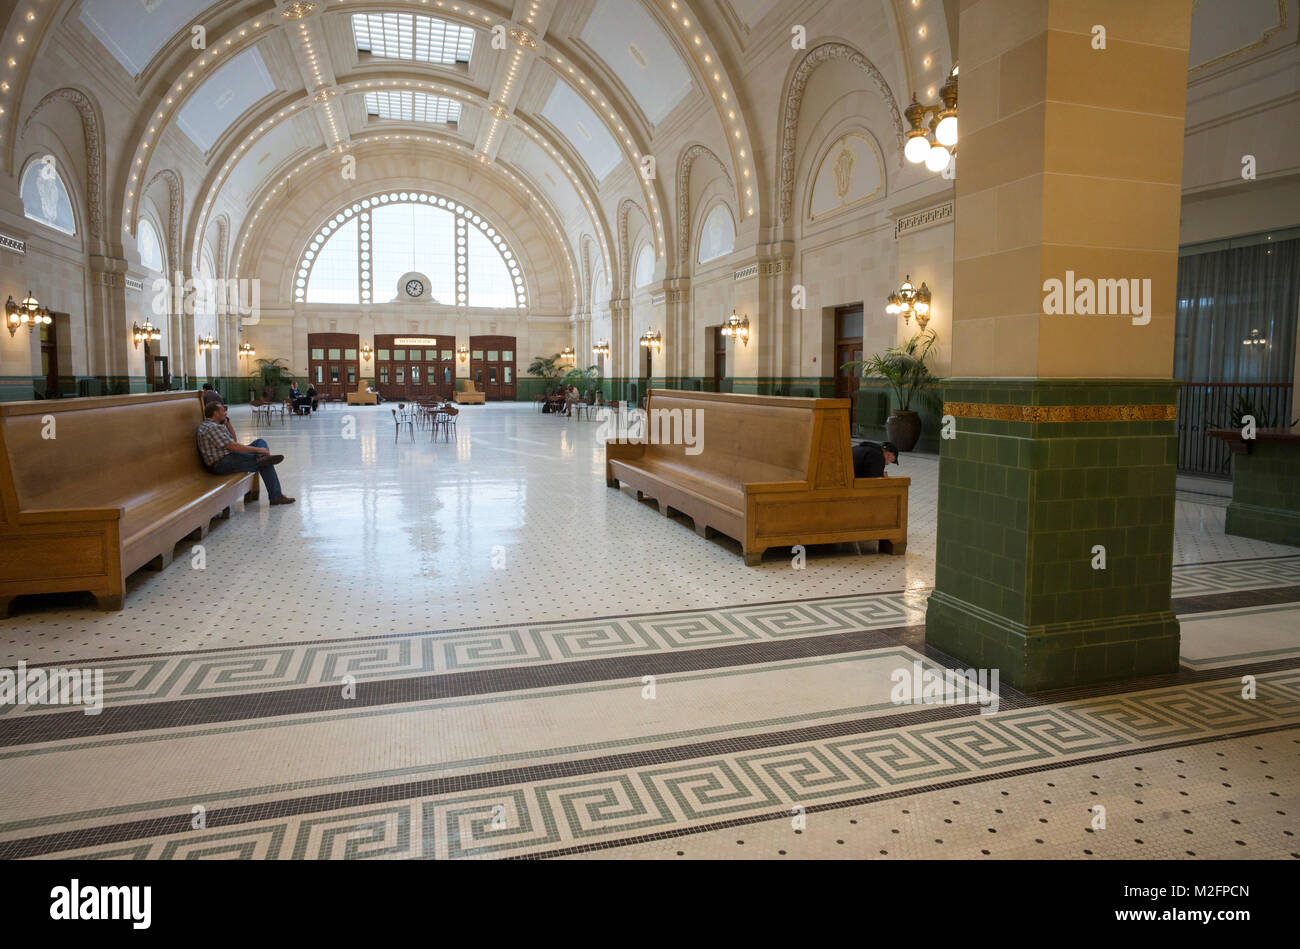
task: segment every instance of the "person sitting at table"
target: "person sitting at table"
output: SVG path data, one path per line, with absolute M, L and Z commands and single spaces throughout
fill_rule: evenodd
M 384 398 L 378 392 L 374 385 L 368 385 L 366 391 L 368 393 L 376 396 L 376 404 L 382 404 Z
M 309 384 L 309 387 L 305 395 L 305 397 L 309 402 L 313 412 L 318 410 L 319 406 L 319 395 L 313 384 Z
M 572 416 L 573 405 L 577 403 L 580 399 L 579 393 L 575 386 L 570 385 L 568 390 L 564 395 L 564 416 Z

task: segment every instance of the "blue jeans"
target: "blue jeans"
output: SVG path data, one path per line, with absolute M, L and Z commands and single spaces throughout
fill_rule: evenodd
M 213 468 L 215 474 L 228 474 L 257 471 L 267 489 L 270 501 L 276 501 L 283 495 L 274 466 L 270 465 L 258 469 L 258 461 L 263 457 L 259 454 L 232 452 L 217 461 Z M 250 447 L 268 448 L 266 441 L 260 438 L 250 443 Z

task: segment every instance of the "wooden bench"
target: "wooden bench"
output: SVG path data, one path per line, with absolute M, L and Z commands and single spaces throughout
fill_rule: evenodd
M 485 404 L 486 398 L 485 394 L 478 390 L 473 380 L 458 378 L 455 382 L 455 391 L 453 399 L 457 404 Z
M 7 615 L 13 596 L 85 590 L 94 595 L 101 609 L 122 609 L 126 577 L 146 564 L 160 570 L 172 561 L 175 545 L 184 539 L 201 540 L 214 517 L 227 517 L 237 500 L 258 498 L 256 474 L 212 475 L 201 464 L 194 433 L 203 418 L 201 394 L 191 390 L 137 395 L 0 403 L 0 615 Z
M 345 393 L 346 401 L 346 405 L 378 405 L 378 392 L 373 393 L 366 391 L 368 386 L 367 382 L 361 382 L 356 391 Z
M 882 552 L 905 553 L 909 478 L 854 478 L 849 431 L 850 400 L 772 397 L 654 389 L 649 394 L 644 440 L 676 435 L 677 444 L 606 440 L 606 479 L 609 487 L 625 484 L 658 501 L 660 512 L 669 517 L 674 510 L 692 517 L 697 533 L 706 538 L 714 530 L 740 541 L 746 565 L 757 565 L 767 548 L 876 539 Z M 701 424 L 692 428 L 700 453 L 689 455 L 681 437 L 681 417 L 698 409 Z M 661 413 L 659 427 L 653 423 L 656 411 Z

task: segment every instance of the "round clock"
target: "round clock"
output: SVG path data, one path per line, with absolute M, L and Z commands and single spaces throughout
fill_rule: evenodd
M 412 298 L 417 298 L 422 296 L 425 291 L 424 283 L 418 279 L 413 278 L 406 281 L 405 286 L 405 291 L 408 296 Z

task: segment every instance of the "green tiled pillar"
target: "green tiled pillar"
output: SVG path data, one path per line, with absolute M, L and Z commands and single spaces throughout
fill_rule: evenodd
M 1249 444 L 1248 453 L 1233 454 L 1233 496 L 1226 512 L 1225 533 L 1249 537 L 1283 545 L 1300 546 L 1300 445 L 1291 439 L 1269 438 L 1261 436 Z
M 936 586 L 927 610 L 927 643 L 977 667 L 998 668 L 1003 680 L 1024 691 L 1036 691 L 1174 671 L 1178 668 L 1179 627 L 1170 607 L 1176 456 L 1176 382 L 1143 380 L 1023 380 L 965 379 L 945 383 L 945 414 L 953 416 L 953 438 L 942 440 L 939 478 Z

